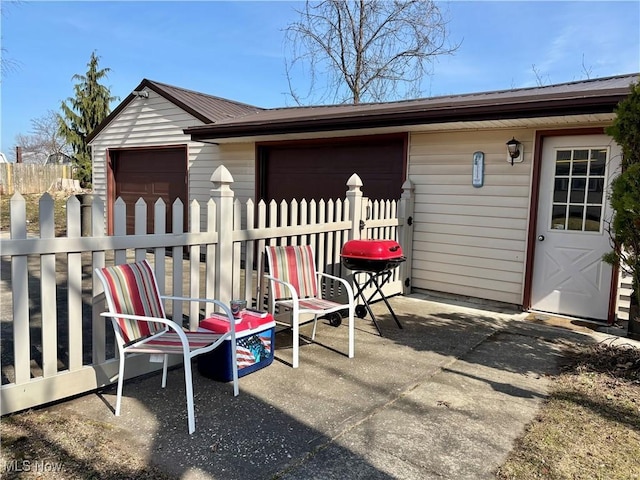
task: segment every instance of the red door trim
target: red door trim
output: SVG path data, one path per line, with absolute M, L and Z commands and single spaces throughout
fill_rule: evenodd
M 107 148 L 106 151 L 106 199 L 105 206 L 107 218 L 107 222 L 106 226 L 107 230 L 106 235 L 110 236 L 113 235 L 114 226 L 113 223 L 113 205 L 115 201 L 115 175 L 114 160 L 111 153 L 120 149 L 111 149 Z

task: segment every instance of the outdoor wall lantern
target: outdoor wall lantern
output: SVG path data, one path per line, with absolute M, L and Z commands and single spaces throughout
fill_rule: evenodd
M 508 155 L 507 161 L 511 163 L 512 166 L 515 163 L 521 163 L 523 160 L 523 147 L 521 143 L 514 137 L 506 143 L 507 147 Z

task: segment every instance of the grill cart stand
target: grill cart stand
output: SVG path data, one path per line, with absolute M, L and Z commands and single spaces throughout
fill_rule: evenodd
M 377 320 L 370 306 L 370 304 L 378 294 L 385 304 L 399 328 L 402 329 L 403 327 L 392 308 L 382 290 L 382 288 L 391 278 L 393 273 L 390 269 L 379 272 L 364 270 L 353 272 L 353 280 L 357 290 L 355 296 L 356 298 L 361 297 L 363 301 L 363 305 L 357 305 L 355 311 L 356 315 L 360 318 L 364 318 L 368 312 L 380 336 L 382 336 Z M 370 286 L 375 287 L 375 291 L 367 298 L 364 292 Z M 363 283 L 358 282 L 358 274 L 364 274 L 368 276 L 367 280 Z

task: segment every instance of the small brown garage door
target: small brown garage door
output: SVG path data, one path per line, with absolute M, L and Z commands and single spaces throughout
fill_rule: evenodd
M 260 145 L 258 149 L 260 183 L 258 194 L 261 199 L 280 201 L 322 199 L 341 199 L 345 197 L 347 180 L 356 172 L 362 180 L 364 195 L 372 199 L 399 199 L 402 192 L 401 188 L 404 180 L 406 135 L 381 136 L 323 140 L 311 142 L 299 142 L 288 144 Z
M 109 152 L 111 162 L 115 196 L 112 201 L 121 196 L 127 206 L 127 234 L 134 234 L 134 226 L 135 204 L 139 198 L 143 198 L 147 204 L 147 233 L 154 233 L 154 206 L 158 198 L 162 198 L 167 206 L 166 223 L 168 232 L 172 232 L 172 204 L 179 197 L 184 205 L 185 227 L 187 223 L 187 153 L 186 146 L 180 147 L 145 149 L 115 150 Z

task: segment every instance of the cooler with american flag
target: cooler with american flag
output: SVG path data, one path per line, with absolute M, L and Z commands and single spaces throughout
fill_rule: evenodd
M 274 358 L 275 338 L 275 323 L 273 318 L 270 314 L 262 315 L 249 311 L 244 311 L 240 321 L 236 322 L 238 373 L 239 378 L 271 364 Z M 197 357 L 199 372 L 205 377 L 220 381 L 232 381 L 230 340 L 226 340 L 224 345 L 208 353 Z M 226 316 L 214 314 L 209 318 L 200 321 L 199 328 L 221 333 L 228 331 L 230 325 Z

